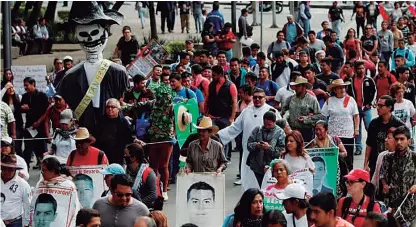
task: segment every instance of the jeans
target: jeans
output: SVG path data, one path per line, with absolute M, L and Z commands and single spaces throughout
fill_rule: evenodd
M 337 19 L 339 20 L 332 21 L 332 30 L 334 30 L 337 34 L 338 39 L 340 37 L 341 27 L 341 19 Z
M 310 20 L 308 19 L 301 18 L 301 19 L 303 26 L 304 32 L 304 36 L 307 37 L 308 35 L 309 30 L 310 32 Z
M 369 109 L 363 110 L 361 109 L 363 108 L 359 107 L 360 122 L 359 127 L 359 135 L 355 137 L 355 148 L 356 152 L 360 153 L 363 151 L 362 144 L 362 125 L 361 120 L 365 121 L 364 122 L 365 129 L 367 130 L 372 119 L 371 112 L 371 108 Z
M 213 124 L 217 126 L 220 130 L 228 126 L 229 125 L 229 121 L 228 118 L 220 118 L 218 119 L 213 119 Z M 225 144 L 224 147 L 224 153 L 228 160 L 232 159 L 231 158 L 231 146 L 228 145 L 230 144 Z
M 193 14 L 195 22 L 195 24 L 196 32 L 198 33 L 202 32 L 203 28 L 203 18 L 201 13 L 199 14 Z
M 138 16 L 139 16 L 142 27 L 143 29 L 144 27 L 145 22 L 144 19 L 145 10 L 147 9 L 141 8 L 138 10 Z
M 22 219 L 23 218 L 19 218 L 19 219 L 13 221 L 13 222 L 6 224 L 6 227 L 21 227 L 23 226 Z

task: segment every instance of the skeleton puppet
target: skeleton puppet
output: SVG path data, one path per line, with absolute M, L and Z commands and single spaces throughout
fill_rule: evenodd
M 109 10 L 103 11 L 102 7 L 94 1 L 76 2 L 74 0 L 69 20 L 71 24 L 75 29 L 76 36 L 86 54 L 86 61 L 80 63 L 75 66 L 66 72 L 65 76 L 57 86 L 57 91 L 66 101 L 77 117 L 80 125 L 88 128 L 90 132 L 95 131 L 95 125 L 98 119 L 105 114 L 105 102 L 110 98 L 120 99 L 124 91 L 128 89 L 128 78 L 126 70 L 123 66 L 104 60 L 102 53 L 108 40 L 109 34 L 109 27 L 114 24 L 121 24 L 123 17 L 119 12 Z M 97 83 L 96 76 L 99 71 L 105 73 L 101 83 Z M 88 103 L 85 98 L 88 90 L 88 94 L 94 94 Z M 109 64 L 107 71 L 102 67 Z

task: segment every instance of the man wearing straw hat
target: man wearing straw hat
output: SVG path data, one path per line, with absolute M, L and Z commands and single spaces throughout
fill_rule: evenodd
M 320 107 L 318 102 L 316 98 L 306 91 L 312 87 L 306 78 L 301 76 L 296 78 L 295 82 L 290 82 L 290 86 L 295 86 L 295 90 L 296 94 L 288 98 L 283 108 L 284 115 L 283 118 L 288 120 L 290 127 L 294 130 L 300 131 L 302 135 L 305 142 L 312 141 L 314 133 L 313 128 L 315 123 L 319 120 L 323 120 L 325 118 L 321 113 Z
M 209 138 L 215 129 L 215 134 L 218 130 L 218 126 L 213 126 L 211 118 L 207 117 L 203 117 L 199 124 L 194 126 L 198 129 L 199 139 L 194 141 L 189 144 L 187 157 L 186 162 L 186 173 L 195 172 L 215 172 L 218 174 L 222 172 L 226 167 L 227 161 L 224 154 L 224 150 L 222 144 L 216 141 Z
M 1 192 L 4 194 L 5 200 L 1 207 L 1 218 L 7 226 L 28 226 L 30 218 L 29 214 L 30 210 L 30 185 L 22 178 L 17 174 L 17 170 L 23 169 L 17 165 L 17 159 L 15 154 L 11 154 L 9 155 L 2 155 L 1 164 Z

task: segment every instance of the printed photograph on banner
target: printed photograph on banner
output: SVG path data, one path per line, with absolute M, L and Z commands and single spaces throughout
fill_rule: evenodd
M 187 223 L 191 223 L 196 225 L 199 227 L 204 227 L 221 226 L 225 217 L 224 215 L 225 203 L 225 174 L 216 175 L 215 173 L 191 173 L 189 174 L 180 174 L 177 176 L 176 215 L 176 226 L 180 226 Z
M 338 157 L 339 151 L 337 147 L 335 148 L 319 148 L 305 149 L 311 157 L 315 165 L 315 170 L 313 179 L 312 196 L 320 192 L 330 192 L 336 195 L 337 178 L 339 173 L 338 162 Z
M 73 181 L 77 188 L 78 199 L 81 204 L 83 208 L 92 208 L 95 201 L 99 199 L 104 191 L 108 189 L 106 185 L 104 180 L 104 176 L 100 172 L 100 170 L 104 169 L 106 165 L 98 165 L 94 166 L 86 166 L 72 167 L 74 166 L 68 167 L 70 172 L 73 177 Z
M 149 75 L 152 71 L 154 65 L 157 65 L 155 64 L 150 64 L 150 61 L 143 59 L 145 58 L 139 57 L 130 64 L 127 68 L 127 73 L 132 77 L 133 77 L 138 74 L 144 75 L 145 76 Z
M 190 134 L 197 133 L 197 129 L 193 126 L 197 124 L 197 120 L 199 116 L 199 109 L 198 104 L 195 98 L 182 102 L 175 103 L 173 107 L 175 119 L 175 125 L 176 135 L 178 142 L 180 148 L 181 148 Z
M 30 208 L 30 220 L 31 226 L 36 227 L 71 227 L 75 226 L 75 221 L 77 210 L 76 204 L 77 204 L 75 191 L 73 188 L 57 187 L 40 187 L 35 189 L 32 200 Z
M 291 173 L 289 177 L 292 181 L 293 183 L 297 183 L 303 185 L 306 190 L 308 194 L 308 196 L 312 196 L 313 187 L 313 183 L 314 177 L 311 171 L 307 168 L 303 169 L 300 169 L 295 171 Z
M 31 77 L 35 79 L 36 83 L 36 88 L 41 91 L 46 91 L 47 85 L 46 78 L 47 74 L 46 67 L 45 65 L 32 65 L 30 66 L 11 66 L 11 70 L 13 74 L 14 79 L 13 80 L 14 87 L 17 94 L 22 95 L 26 92 L 24 88 L 24 85 L 23 80 L 27 77 Z
M 153 40 L 143 49 L 142 56 L 145 57 L 150 57 L 159 64 L 162 64 L 169 55 L 169 53 L 163 48 L 164 47 L 154 40 Z

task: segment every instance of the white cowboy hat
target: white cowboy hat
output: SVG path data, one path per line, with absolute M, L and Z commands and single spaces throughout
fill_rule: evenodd
M 341 79 L 335 79 L 337 80 L 333 80 L 331 84 L 327 86 L 327 89 L 330 93 L 333 89 L 333 88 L 341 86 L 347 86 L 351 84 L 351 83 L 347 81 L 348 82 L 345 82 Z

